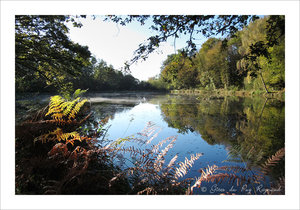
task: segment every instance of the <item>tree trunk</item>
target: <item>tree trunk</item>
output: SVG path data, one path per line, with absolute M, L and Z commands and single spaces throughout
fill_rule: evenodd
M 270 93 L 269 92 L 265 84 L 262 74 L 261 70 L 259 70 L 260 75 L 261 79 L 261 80 L 266 91 L 266 93 Z

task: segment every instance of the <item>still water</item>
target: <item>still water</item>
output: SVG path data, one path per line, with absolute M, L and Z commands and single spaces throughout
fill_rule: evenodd
M 121 93 L 119 94 L 94 94 L 89 96 L 92 103 L 92 108 L 95 114 L 96 119 L 102 119 L 108 116 L 107 128 L 109 127 L 106 138 L 113 140 L 120 138 L 125 138 L 129 136 L 136 135 L 150 122 L 155 125 L 159 133 L 152 143 L 155 144 L 168 137 L 173 136 L 177 137 L 175 144 L 169 151 L 166 157 L 166 163 L 177 154 L 178 156 L 177 162 L 184 161 L 185 157 L 190 158 L 191 154 L 204 153 L 194 164 L 190 171 L 184 178 L 192 178 L 201 176 L 199 169 L 214 165 L 221 166 L 240 166 L 246 168 L 250 168 L 254 171 L 260 171 L 259 166 L 278 150 L 284 147 L 285 141 L 285 105 L 283 101 L 272 99 L 267 99 L 262 97 L 254 98 L 225 97 L 217 98 L 203 98 L 200 96 L 189 96 L 165 94 L 130 94 Z M 212 183 L 205 183 L 203 188 L 196 190 L 196 194 L 220 194 L 223 188 L 227 190 L 232 187 L 230 184 L 223 183 L 217 187 L 221 190 L 210 190 L 218 188 Z M 268 187 L 270 180 L 274 180 L 281 176 L 284 176 L 284 163 L 265 176 L 267 183 L 264 187 Z M 247 185 L 244 191 L 238 190 L 235 194 L 247 194 Z M 128 145 L 137 147 L 140 145 L 130 142 L 126 142 Z

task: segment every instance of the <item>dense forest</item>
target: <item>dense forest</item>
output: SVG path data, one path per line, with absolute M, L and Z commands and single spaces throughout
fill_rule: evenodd
M 271 16 L 255 20 L 242 30 L 238 31 L 231 37 L 227 39 L 210 38 L 202 45 L 200 50 L 191 56 L 188 56 L 183 50 L 179 50 L 176 54 L 169 55 L 167 60 L 165 60 L 161 69 L 161 73 L 157 79 L 157 83 L 163 85 L 168 89 L 198 89 L 213 90 L 217 89 L 244 90 L 262 90 L 268 92 L 282 90 L 285 86 L 285 47 L 284 24 L 284 16 L 275 17 Z M 277 25 L 275 33 L 278 37 L 276 41 L 271 41 L 271 34 L 270 26 L 276 20 Z
M 16 16 L 15 22 L 16 68 L 16 92 L 55 92 L 66 93 L 71 92 L 78 88 L 94 91 L 123 90 L 159 90 L 182 89 L 198 89 L 213 90 L 218 89 L 239 90 L 274 91 L 283 90 L 285 86 L 285 77 L 284 73 L 285 67 L 285 16 L 268 16 L 259 19 L 253 17 L 235 16 L 214 17 L 198 16 L 167 16 L 154 16 L 153 24 L 150 29 L 159 31 L 162 37 L 156 36 L 150 37 L 148 46 L 142 46 L 135 52 L 136 56 L 131 60 L 134 62 L 140 59 L 146 59 L 149 54 L 170 36 L 178 37 L 177 32 L 193 33 L 191 28 L 201 24 L 205 21 L 214 20 L 215 22 L 211 29 L 205 28 L 200 31 L 209 38 L 198 51 L 192 39 L 187 42 L 187 48 L 181 49 L 176 53 L 168 56 L 161 66 L 161 74 L 146 81 L 140 81 L 135 78 L 127 71 L 118 70 L 101 59 L 93 57 L 87 46 L 82 46 L 72 41 L 68 36 L 69 30 L 65 23 L 72 22 L 74 27 L 81 27 L 80 18 L 85 18 L 85 16 L 74 17 L 70 16 Z M 109 19 L 123 25 L 128 24 L 135 19 L 142 23 L 150 17 L 147 16 L 132 16 L 123 20 L 117 16 L 113 17 L 109 16 Z M 229 31 L 225 38 L 215 38 L 214 34 L 226 32 L 227 27 Z M 179 20 L 188 22 L 186 26 L 179 24 Z M 126 63 L 125 68 L 131 65 Z M 220 24 L 226 25 L 220 28 Z

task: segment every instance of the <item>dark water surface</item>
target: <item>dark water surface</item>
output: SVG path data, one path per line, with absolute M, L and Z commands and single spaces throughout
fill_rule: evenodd
M 203 153 L 199 160 L 197 160 L 185 178 L 190 177 L 199 177 L 201 174 L 198 169 L 213 165 L 222 166 L 240 166 L 246 168 L 251 167 L 253 171 L 260 170 L 259 166 L 278 150 L 284 147 L 285 141 L 285 106 L 284 102 L 273 99 L 267 99 L 262 97 L 254 98 L 225 97 L 219 98 L 203 98 L 194 96 L 190 96 L 163 94 L 122 94 L 97 94 L 91 95 L 92 107 L 95 113 L 96 118 L 100 119 L 108 116 L 109 120 L 107 124 L 109 127 L 107 138 L 113 140 L 120 138 L 124 138 L 141 132 L 148 122 L 155 124 L 159 133 L 152 143 L 154 144 L 170 136 L 177 136 L 177 140 L 174 146 L 168 153 L 165 163 L 178 153 L 178 161 L 183 161 L 185 157 L 189 158 L 191 154 Z M 203 184 L 204 188 L 197 189 L 197 194 L 220 194 L 223 188 L 230 189 L 232 185 L 223 183 L 218 185 L 208 184 Z M 263 187 L 268 187 L 269 181 L 284 175 L 284 162 L 274 171 L 269 176 L 265 176 L 266 180 Z M 247 194 L 247 185 L 243 190 L 239 189 L 235 194 Z M 125 143 L 134 146 L 139 146 L 130 142 Z

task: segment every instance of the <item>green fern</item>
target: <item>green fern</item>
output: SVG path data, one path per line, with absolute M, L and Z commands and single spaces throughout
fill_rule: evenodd
M 65 98 L 59 95 L 51 96 L 50 100 L 48 112 L 44 116 L 51 116 L 53 122 L 61 125 L 74 125 L 74 121 L 77 124 L 83 123 L 81 122 L 91 115 L 89 115 L 82 120 L 78 123 L 75 119 L 83 105 L 87 102 L 87 98 L 82 100 L 78 97 L 73 100 L 69 101 Z M 49 141 L 55 141 L 64 142 L 67 144 L 69 143 L 73 145 L 75 140 L 82 141 L 82 137 L 76 131 L 72 132 L 67 132 L 63 131 L 63 127 L 57 127 L 56 130 L 47 133 L 39 136 L 33 141 L 42 141 L 42 143 Z M 84 92 L 79 89 L 75 91 L 74 96 L 77 96 Z M 44 122 L 49 122 L 50 120 L 46 121 Z
M 58 95 L 51 97 L 50 102 L 49 109 L 45 116 L 51 115 L 52 119 L 60 123 L 73 120 L 75 119 L 81 108 L 87 101 L 87 99 L 81 100 L 80 101 L 80 97 L 78 97 L 72 101 L 68 101 Z

